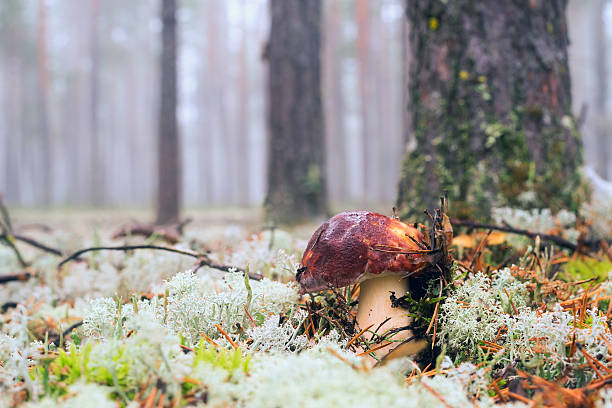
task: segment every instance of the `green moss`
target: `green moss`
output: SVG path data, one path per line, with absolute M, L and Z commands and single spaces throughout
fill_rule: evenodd
M 608 278 L 608 274 L 612 271 L 612 262 L 606 260 L 602 261 L 590 258 L 585 258 L 581 259 L 573 259 L 564 264 L 560 277 L 568 282 L 593 278 L 596 278 L 600 280 L 605 280 Z
M 193 362 L 194 367 L 201 363 L 206 363 L 224 370 L 227 371 L 230 378 L 237 372 L 241 371 L 246 374 L 249 372 L 250 356 L 248 355 L 244 355 L 240 349 L 230 350 L 228 349 L 211 347 L 203 338 L 195 348 L 195 352 Z
M 402 178 L 398 205 L 403 216 L 412 217 L 420 215 L 424 209 L 436 204 L 435 200 L 426 199 L 447 189 L 451 202 L 451 215 L 468 218 L 488 218 L 493 206 L 509 206 L 519 208 L 550 208 L 554 211 L 564 208 L 576 211 L 586 195 L 578 170 L 580 163 L 580 154 L 570 157 L 566 143 L 567 126 L 563 125 L 569 118 L 550 118 L 550 112 L 545 112 L 539 107 L 518 107 L 502 120 L 480 110 L 477 118 L 472 119 L 470 113 L 474 102 L 468 99 L 463 104 L 457 103 L 452 108 L 441 106 L 442 111 L 454 111 L 440 119 L 431 111 L 420 111 L 418 117 L 429 119 L 420 122 L 415 134 L 418 146 L 430 145 L 431 153 L 417 149 L 407 155 L 402 167 Z M 526 122 L 541 121 L 545 117 L 552 122 L 543 128 L 540 143 L 543 156 L 538 164 L 534 162 L 523 127 Z M 459 82 L 471 82 L 480 96 L 485 100 L 489 100 L 488 87 L 478 77 L 473 79 Z M 427 138 L 430 130 L 422 123 L 437 123 L 439 143 L 428 142 Z M 580 138 L 571 119 L 571 138 Z M 526 202 L 524 198 L 529 191 L 534 199 Z M 437 180 L 437 185 L 430 185 L 433 178 Z
M 91 361 L 92 343 L 89 343 L 79 350 L 72 344 L 70 351 L 60 350 L 57 357 L 45 360 L 45 364 L 36 366 L 32 374 L 34 378 L 40 379 L 44 387 L 45 395 L 56 397 L 66 394 L 68 387 L 82 378 L 86 381 L 115 387 L 119 392 L 127 392 L 130 388 L 129 372 L 132 360 L 124 347 L 117 348 L 111 357 L 112 367 L 101 365 Z

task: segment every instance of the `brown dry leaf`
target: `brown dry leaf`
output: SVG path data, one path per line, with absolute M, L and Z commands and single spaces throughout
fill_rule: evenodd
M 478 242 L 486 237 L 486 232 L 480 232 L 473 234 L 469 235 L 465 234 L 459 235 L 453 238 L 452 244 L 458 246 L 465 248 L 474 248 Z M 506 239 L 506 233 L 497 231 L 492 231 L 489 235 L 487 241 L 487 245 L 491 246 L 500 245 L 504 243 Z
M 458 246 L 466 248 L 472 248 L 476 245 L 476 241 L 473 235 L 462 234 L 461 235 L 455 236 L 453 239 L 452 244 Z
M 493 231 L 489 236 L 487 243 L 489 245 L 500 245 L 504 243 L 506 239 L 506 233 L 498 231 Z

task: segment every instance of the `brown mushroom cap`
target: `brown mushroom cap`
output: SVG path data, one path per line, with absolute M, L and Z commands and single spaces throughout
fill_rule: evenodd
M 331 287 L 340 288 L 373 277 L 387 271 L 401 273 L 418 271 L 434 262 L 436 254 L 422 252 L 426 246 L 423 234 L 419 230 L 400 221 L 380 214 L 364 211 L 339 213 L 320 226 L 309 241 L 296 276 L 302 293 L 320 291 Z M 423 244 L 421 248 L 415 241 Z M 413 252 L 407 254 L 402 252 Z

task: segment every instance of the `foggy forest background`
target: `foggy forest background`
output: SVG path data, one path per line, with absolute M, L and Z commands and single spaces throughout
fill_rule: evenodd
M 81 0 L 3 0 L 0 8 L 0 187 L 8 204 L 27 207 L 64 206 L 152 206 L 157 184 L 157 123 L 159 96 L 159 1 Z M 266 190 L 266 64 L 262 57 L 269 30 L 268 6 L 266 0 L 183 0 L 178 13 L 179 58 L 178 63 L 179 99 L 178 114 L 182 148 L 183 202 L 188 206 L 254 206 L 262 204 Z M 334 203 L 361 205 L 395 202 L 401 158 L 412 143 L 404 125 L 406 106 L 406 21 L 401 0 L 325 0 L 323 20 L 323 89 L 329 199 Z M 607 180 L 612 179 L 612 93 L 609 85 L 612 63 L 612 3 L 604 0 L 570 0 L 568 11 L 571 44 L 569 48 L 574 110 L 582 121 L 585 161 Z

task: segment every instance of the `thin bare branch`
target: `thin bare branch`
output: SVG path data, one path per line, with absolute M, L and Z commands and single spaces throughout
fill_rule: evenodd
M 104 246 L 84 248 L 75 252 L 64 259 L 58 264 L 58 268 L 88 252 L 107 250 L 122 251 L 126 251 L 144 249 L 158 250 L 170 252 L 192 257 L 197 259 L 199 263 L 199 267 L 205 266 L 226 272 L 233 270 L 246 273 L 244 269 L 228 265 L 219 264 L 212 260 L 205 254 L 201 254 L 193 251 L 177 249 L 178 248 L 167 247 L 152 245 L 126 245 L 124 246 Z M 257 280 L 261 280 L 263 277 L 259 274 L 249 272 L 248 275 L 250 279 Z

